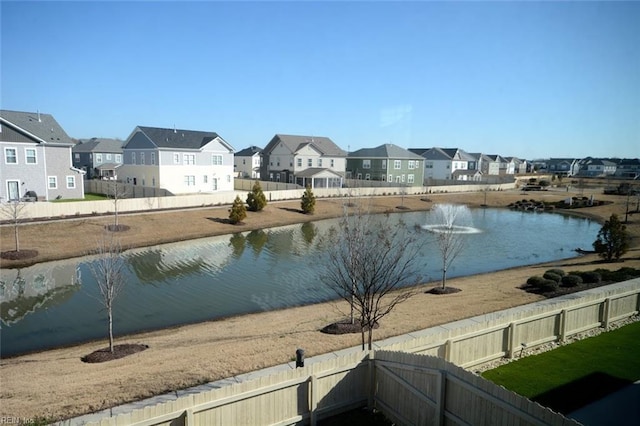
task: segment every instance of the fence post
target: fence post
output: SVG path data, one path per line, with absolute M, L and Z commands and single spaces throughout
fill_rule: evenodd
M 515 343 L 516 325 L 513 321 L 509 325 L 509 336 L 508 343 L 509 347 L 507 348 L 508 352 L 508 358 L 512 360 L 515 356 Z
M 438 376 L 438 387 L 436 397 L 436 407 L 437 423 L 439 426 L 444 425 L 445 420 L 446 398 L 446 383 L 447 379 L 446 370 L 440 369 Z
M 445 343 L 444 359 L 450 362 L 451 354 L 452 340 L 450 339 L 448 339 Z
M 195 425 L 193 410 L 192 408 L 188 408 L 185 412 L 184 419 L 184 426 L 190 426 Z
M 373 410 L 374 406 L 376 390 L 377 390 L 376 376 L 375 365 L 375 354 L 373 350 L 370 350 L 368 358 L 369 380 L 369 393 L 367 406 L 369 411 Z
M 606 330 L 609 328 L 610 312 L 611 297 L 607 297 L 604 302 L 602 325 L 605 329 Z
M 316 415 L 317 403 L 316 399 L 317 379 L 315 375 L 311 375 L 309 379 L 309 386 L 308 390 L 309 394 L 309 403 L 310 425 L 315 426 L 317 421 Z
M 560 316 L 559 323 L 560 321 L 559 330 L 559 342 L 564 343 L 566 339 L 566 330 L 567 324 L 566 326 L 567 320 L 566 322 L 567 310 L 563 309 L 560 314 Z

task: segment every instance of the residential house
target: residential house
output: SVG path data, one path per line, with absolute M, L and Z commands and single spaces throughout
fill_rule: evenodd
M 515 172 L 515 163 L 511 160 L 506 157 L 499 155 L 493 154 L 495 155 L 487 155 L 488 158 L 493 162 L 498 164 L 498 174 L 502 176 L 507 175 L 513 175 Z
M 162 188 L 174 194 L 205 193 L 220 191 L 230 191 L 234 190 L 233 175 L 233 147 L 215 132 L 137 126 L 123 145 L 123 163 L 118 173 L 118 179 L 137 185 Z
M 554 175 L 567 176 L 573 176 L 579 173 L 579 160 L 570 158 L 551 158 L 546 161 L 546 172 Z
M 509 162 L 513 164 L 513 174 L 523 174 L 527 173 L 528 168 L 528 164 L 526 160 L 520 159 L 516 157 L 506 157 L 506 158 Z
M 234 158 L 234 166 L 235 176 L 239 178 L 252 179 L 260 179 L 260 169 L 262 165 L 262 149 L 256 146 L 252 146 L 235 153 Z
M 313 188 L 341 187 L 345 174 L 347 153 L 336 145 L 332 140 L 326 137 L 291 135 L 276 134 L 263 150 L 263 162 L 261 174 L 263 180 L 298 184 L 303 187 L 309 185 Z
M 424 176 L 423 157 L 410 151 L 393 144 L 386 144 L 373 148 L 365 148 L 349 153 L 347 159 L 346 172 L 347 178 L 380 181 L 393 182 L 410 186 L 423 186 Z
M 470 155 L 475 159 L 476 169 L 480 171 L 484 176 L 495 176 L 500 174 L 500 162 L 496 160 L 488 155 L 481 153 L 471 153 Z
M 596 177 L 603 177 L 616 175 L 617 163 L 611 160 L 588 157 L 578 161 L 578 171 L 577 175 L 581 176 Z
M 3 158 L 0 163 L 0 201 L 23 199 L 27 192 L 39 200 L 52 200 L 58 198 L 73 199 L 84 198 L 83 171 L 72 166 L 72 150 L 73 142 L 51 114 L 0 110 L 0 147 Z
M 123 163 L 122 148 L 123 141 L 114 139 L 92 138 L 88 140 L 81 140 L 72 148 L 73 156 L 73 163 L 74 167 L 86 171 L 86 179 L 117 179 L 116 169 L 120 167 Z
M 476 170 L 477 159 L 463 150 L 458 148 L 444 148 L 434 147 L 429 149 L 415 148 L 409 148 L 410 151 L 423 157 L 425 170 L 424 175 L 425 179 L 451 180 L 456 179 L 464 180 L 468 179 L 469 174 L 463 173 L 454 173 L 458 170 L 464 171 L 471 170 Z
M 634 159 L 622 159 L 618 161 L 616 169 L 615 175 L 622 178 L 639 179 L 640 177 L 640 159 L 636 158 Z

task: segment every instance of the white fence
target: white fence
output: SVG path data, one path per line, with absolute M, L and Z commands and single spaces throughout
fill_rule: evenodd
M 137 198 L 117 199 L 117 208 L 119 213 L 136 212 L 141 212 L 164 209 L 174 209 L 228 205 L 232 204 L 237 194 L 244 200 L 249 191 L 229 191 L 219 193 Z M 116 201 L 112 200 L 61 202 L 43 202 L 25 203 L 24 208 L 20 214 L 20 219 L 39 219 L 62 218 L 98 215 L 112 214 L 116 207 Z M 314 189 L 314 195 L 319 198 L 359 196 L 414 195 L 432 193 L 459 192 L 479 191 L 478 185 L 457 185 L 444 187 L 408 187 L 386 188 L 330 188 Z M 304 189 L 291 190 L 284 190 L 264 191 L 268 202 L 287 200 L 300 199 L 304 193 Z M 502 190 L 514 188 L 514 185 L 494 185 L 489 188 L 482 186 L 481 190 Z M 0 217 L 0 221 L 8 219 Z
M 375 406 L 397 424 L 518 424 L 565 425 L 577 423 L 493 384 L 463 369 L 506 356 L 513 356 L 523 342 L 529 348 L 542 343 L 563 339 L 587 330 L 607 326 L 611 323 L 638 314 L 640 307 L 640 278 L 624 282 L 463 320 L 389 339 L 375 343 L 376 351 L 370 354 L 355 348 L 307 360 L 307 367 L 296 369 L 285 365 L 250 374 L 255 378 L 232 384 L 225 384 L 209 391 L 187 390 L 173 400 L 101 420 L 100 425 L 206 425 L 221 424 L 248 425 L 271 424 L 285 425 L 306 422 L 313 424 L 319 419 L 358 407 Z M 73 419 L 60 424 L 76 424 Z

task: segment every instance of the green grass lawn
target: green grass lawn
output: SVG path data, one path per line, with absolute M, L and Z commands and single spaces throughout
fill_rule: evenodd
M 481 376 L 491 381 L 565 415 L 587 405 L 640 379 L 640 322 L 635 322 L 619 329 L 586 339 L 534 356 L 530 356 L 485 372 Z
M 61 203 L 66 202 L 71 202 L 92 201 L 106 200 L 109 198 L 104 195 L 100 194 L 89 193 L 86 193 L 84 198 L 82 199 L 64 199 L 64 198 L 56 200 L 51 200 L 51 202 Z

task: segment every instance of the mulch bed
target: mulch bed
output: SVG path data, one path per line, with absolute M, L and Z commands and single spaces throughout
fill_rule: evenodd
M 117 224 L 119 225 L 111 224 L 109 225 L 105 225 L 105 229 L 112 232 L 121 232 L 128 231 L 130 228 L 131 227 L 127 225 Z
M 81 358 L 82 361 L 86 363 L 99 363 L 121 358 L 146 350 L 150 346 L 142 344 L 122 344 L 118 345 L 114 345 L 114 352 L 112 353 L 108 347 L 97 350 Z
M 330 324 L 326 326 L 319 331 L 323 332 L 321 333 L 338 335 L 343 334 L 357 333 L 361 333 L 363 328 L 361 326 L 358 322 L 352 323 L 348 320 L 344 320 L 334 323 Z M 379 324 L 375 324 L 373 328 L 376 329 L 379 327 Z M 368 331 L 368 327 L 364 327 L 364 331 Z
M 439 286 L 426 291 L 426 293 L 439 295 L 456 293 L 461 291 L 461 289 L 453 287 L 447 287 L 441 288 L 443 287 Z
M 21 250 L 17 251 L 13 250 L 14 251 L 7 251 L 0 253 L 0 255 L 3 259 L 14 260 L 29 259 L 38 256 L 39 252 L 36 250 Z

